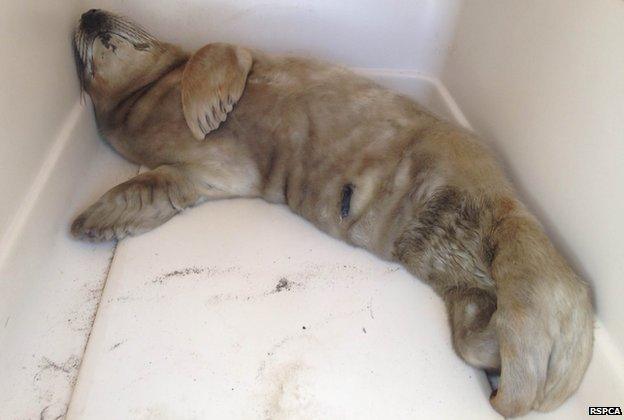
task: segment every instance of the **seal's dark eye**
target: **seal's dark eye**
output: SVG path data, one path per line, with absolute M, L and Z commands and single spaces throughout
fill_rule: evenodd
M 117 48 L 115 44 L 111 41 L 111 36 L 108 34 L 102 34 L 100 37 L 102 44 L 105 48 L 109 50 L 112 49 L 113 53 L 115 53 Z
M 140 51 L 143 51 L 149 49 L 149 44 L 145 43 L 137 43 L 139 44 L 134 44 L 134 48 Z
M 111 47 L 110 46 L 110 44 L 111 36 L 108 34 L 101 34 L 100 37 L 100 39 L 103 45 L 107 48 Z

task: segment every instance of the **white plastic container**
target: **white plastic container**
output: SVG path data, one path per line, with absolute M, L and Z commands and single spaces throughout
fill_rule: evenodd
M 159 37 L 192 49 L 213 41 L 238 43 L 276 52 L 315 56 L 351 66 L 394 89 L 408 93 L 443 116 L 475 130 L 496 151 L 523 198 L 573 267 L 594 286 L 597 319 L 594 358 L 578 393 L 555 412 L 528 417 L 583 418 L 591 406 L 624 406 L 624 263 L 624 164 L 624 2 L 617 0 L 342 0 L 244 0 L 221 2 L 206 0 L 25 1 L 0 4 L 0 387 L 0 419 L 70 419 L 311 418 L 499 418 L 488 404 L 489 386 L 482 373 L 463 364 L 452 350 L 443 305 L 430 289 L 397 267 L 325 236 L 283 208 L 252 200 L 232 200 L 206 204 L 184 213 L 155 231 L 114 244 L 80 244 L 67 236 L 72 217 L 108 189 L 140 169 L 121 159 L 97 138 L 89 99 L 81 101 L 70 49 L 70 33 L 80 14 L 93 6 L 129 15 Z

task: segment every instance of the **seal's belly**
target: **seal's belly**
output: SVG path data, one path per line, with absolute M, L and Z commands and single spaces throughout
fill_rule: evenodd
M 398 131 L 394 137 L 375 142 L 375 136 L 362 136 L 361 140 L 348 143 L 329 141 L 306 145 L 297 152 L 284 172 L 284 201 L 291 209 L 331 235 L 368 250 L 384 258 L 391 259 L 395 240 L 434 191 L 446 183 L 448 176 L 437 159 L 428 152 L 426 140 L 409 132 L 405 133 Z
M 413 184 L 410 179 L 410 162 L 386 161 L 384 165 L 371 167 L 362 171 L 351 170 L 360 166 L 356 160 L 352 166 L 341 172 L 335 170 L 318 173 L 314 171 L 301 177 L 301 185 L 290 186 L 286 204 L 295 212 L 313 223 L 319 228 L 333 236 L 369 250 L 383 257 L 390 258 L 394 232 L 403 219 L 402 210 L 411 199 L 408 193 Z

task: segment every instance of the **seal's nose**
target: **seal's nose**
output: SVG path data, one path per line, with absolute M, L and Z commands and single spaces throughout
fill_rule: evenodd
M 85 29 L 96 29 L 102 21 L 104 14 L 101 10 L 97 9 L 91 9 L 81 15 L 81 20 L 82 24 Z

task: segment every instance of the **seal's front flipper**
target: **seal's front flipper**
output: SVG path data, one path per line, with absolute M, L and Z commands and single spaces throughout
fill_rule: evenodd
M 185 66 L 181 84 L 181 90 L 183 110 L 186 121 L 195 138 L 202 140 L 210 132 L 218 128 L 243 94 L 248 74 L 252 65 L 252 57 L 249 51 L 243 48 L 226 44 L 216 43 L 206 45 L 195 53 Z
M 129 235 L 135 235 L 152 229 L 160 225 L 182 210 L 199 202 L 202 196 L 198 190 L 192 176 L 193 171 L 184 165 L 165 165 L 139 175 L 111 189 L 79 216 L 75 220 L 71 227 L 71 233 L 76 238 L 94 241 L 104 241 L 122 238 Z

